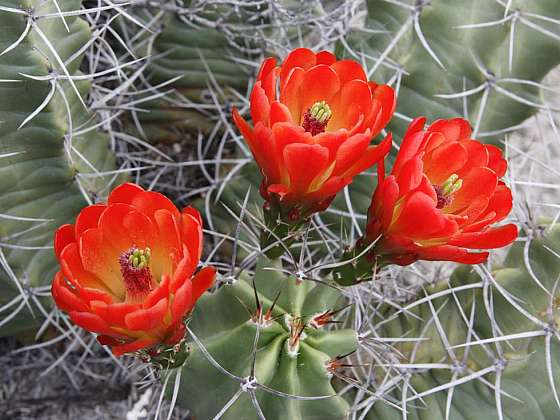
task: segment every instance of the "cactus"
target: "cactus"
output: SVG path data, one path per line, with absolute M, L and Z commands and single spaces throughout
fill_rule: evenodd
M 265 2 L 246 3 L 228 2 L 208 2 L 192 0 L 181 0 L 163 8 L 155 7 L 149 2 L 135 2 L 130 11 L 132 15 L 150 29 L 151 33 L 144 29 L 139 35 L 136 26 L 130 29 L 128 19 L 120 18 L 115 26 L 132 45 L 126 46 L 139 57 L 148 56 L 149 61 L 145 71 L 146 77 L 139 80 L 138 89 L 150 89 L 146 96 L 158 96 L 142 105 L 147 112 L 137 112 L 129 123 L 130 129 L 152 143 L 160 141 L 171 142 L 182 140 L 189 132 L 201 132 L 212 136 L 214 130 L 225 131 L 224 120 L 231 111 L 231 103 L 237 101 L 239 96 L 245 94 L 247 83 L 251 70 L 249 63 L 263 55 L 289 51 L 291 44 L 297 44 L 303 39 L 317 37 L 317 31 L 323 29 L 324 21 L 334 21 L 350 13 L 349 6 L 330 1 L 303 2 L 291 0 L 284 0 L 269 4 Z M 292 22 L 296 15 L 298 19 L 297 25 Z
M 144 31 L 138 36 L 137 27 L 130 28 L 127 20 L 122 18 L 117 21 L 116 27 L 123 35 L 125 39 L 136 39 L 130 47 L 138 57 L 149 56 L 149 62 L 144 72 L 147 77 L 140 80 L 139 89 L 151 89 L 144 95 L 146 99 L 155 98 L 144 103 L 142 107 L 148 111 L 136 113 L 138 125 L 132 129 L 140 127 L 142 137 L 152 142 L 164 141 L 171 142 L 182 139 L 187 131 L 200 131 L 209 133 L 217 122 L 216 107 L 221 107 L 221 102 L 233 99 L 229 89 L 243 90 L 248 76 L 245 66 L 239 62 L 247 55 L 234 46 L 227 34 L 217 28 L 219 22 L 226 26 L 237 16 L 232 7 L 226 5 L 211 7 L 200 6 L 204 12 L 196 15 L 189 13 L 189 2 L 181 6 L 168 5 L 168 10 L 161 15 L 160 9 L 150 8 L 146 5 L 137 4 L 131 11 L 135 17 L 153 32 Z M 216 91 L 219 103 L 215 103 L 209 92 L 220 88 L 221 93 Z
M 221 414 L 223 419 L 257 419 L 258 406 L 266 419 L 300 418 L 340 419 L 349 411 L 349 405 L 337 394 L 331 383 L 332 375 L 330 369 L 334 369 L 339 357 L 355 351 L 357 343 L 356 333 L 350 329 L 328 329 L 334 315 L 344 304 L 340 292 L 330 286 L 286 276 L 268 260 L 261 259 L 252 280 L 246 277 L 222 286 L 217 292 L 203 297 L 197 305 L 189 325 L 197 340 L 191 342 L 192 350 L 182 370 L 178 401 L 191 409 L 196 416 L 205 419 Z
M 424 300 L 404 305 L 406 312 L 388 309 L 382 314 L 385 318 L 378 331 L 383 337 L 406 337 L 426 340 L 398 344 L 392 362 L 387 358 L 386 368 L 394 367 L 403 382 L 403 389 L 395 394 L 399 406 L 408 410 L 408 418 L 496 418 L 525 419 L 530 417 L 555 418 L 559 410 L 556 388 L 560 385 L 556 356 L 560 346 L 553 338 L 557 333 L 558 290 L 560 243 L 560 228 L 555 226 L 541 238 L 532 242 L 524 259 L 524 244 L 518 243 L 510 251 L 503 265 L 489 271 L 481 267 L 474 270 L 469 267 L 462 267 L 456 270 L 448 282 L 442 281 L 427 288 Z M 378 401 L 371 409 L 367 419 L 401 419 L 400 411 Z
M 399 92 L 398 116 L 389 128 L 399 138 L 408 119 L 422 114 L 432 119 L 465 116 L 472 122 L 476 137 L 498 144 L 540 109 L 555 130 L 554 107 L 546 104 L 544 77 L 560 60 L 560 14 L 554 0 L 475 0 L 367 0 L 367 17 L 362 28 L 356 21 L 361 0 L 254 2 L 229 1 L 105 2 L 107 6 L 75 0 L 5 0 L 0 9 L 0 53 L 13 44 L 0 60 L 0 205 L 0 336 L 12 334 L 37 324 L 47 314 L 44 326 L 55 325 L 62 334 L 52 342 L 67 340 L 63 360 L 73 347 L 88 346 L 79 363 L 95 359 L 83 331 L 67 330 L 59 312 L 49 312 L 48 290 L 55 268 L 51 247 L 53 229 L 73 219 L 82 206 L 106 195 L 122 170 L 136 170 L 138 182 L 157 191 L 172 191 L 177 202 L 206 190 L 198 205 L 207 220 L 207 235 L 216 239 L 207 262 L 221 269 L 223 284 L 200 299 L 190 321 L 187 342 L 159 356 L 174 358 L 173 363 L 153 363 L 163 377 L 170 400 L 200 418 L 309 418 L 332 419 L 554 418 L 558 417 L 557 308 L 560 244 L 560 228 L 554 224 L 536 227 L 516 190 L 516 218 L 526 232 L 501 265 L 461 268 L 432 285 L 416 277 L 440 272 L 441 264 L 415 265 L 409 268 L 384 267 L 373 281 L 342 290 L 332 287 L 327 269 L 361 233 L 375 183 L 373 171 L 362 174 L 325 212 L 314 216 L 314 224 L 279 262 L 261 259 L 258 238 L 262 217 L 258 170 L 228 119 L 231 103 L 247 112 L 245 97 L 250 75 L 262 55 L 284 56 L 294 46 L 329 49 L 336 43 L 338 53 L 366 64 L 374 81 L 391 83 Z M 151 159 L 137 139 L 163 147 L 162 141 L 180 142 L 194 131 L 200 131 L 196 162 Z M 540 161 L 534 150 L 550 152 L 555 145 L 540 137 L 527 152 L 507 156 L 514 168 L 520 156 L 553 174 L 553 179 L 539 179 L 545 186 L 557 181 L 553 161 Z M 192 189 L 181 170 L 188 165 L 202 168 Z M 90 84 L 92 77 L 119 65 L 115 74 Z M 136 144 L 130 148 L 117 142 L 132 133 Z M 113 148 L 127 164 L 116 172 Z M 512 176 L 511 181 L 536 185 L 533 169 L 529 181 Z M 161 416 L 160 404 L 153 404 L 150 414 Z M 556 197 L 540 200 L 554 209 Z M 110 103 L 102 102 L 107 91 L 114 92 Z M 96 104 L 95 114 L 80 101 Z M 134 166 L 154 165 L 150 173 Z M 91 45 L 89 25 L 95 32 Z M 100 111 L 106 105 L 116 111 Z M 187 344 L 190 354 L 181 354 Z
M 39 320 L 42 311 L 35 309 L 32 315 L 29 311 L 37 293 L 45 292 L 40 286 L 49 286 L 57 268 L 52 250 L 53 231 L 59 226 L 72 220 L 83 206 L 105 194 L 117 175 L 106 172 L 115 169 L 115 159 L 109 147 L 109 136 L 94 128 L 95 116 L 84 107 L 91 84 L 79 70 L 82 60 L 82 48 L 88 41 L 91 32 L 86 22 L 77 16 L 65 16 L 68 33 L 59 16 L 40 17 L 57 13 L 54 2 L 24 1 L 4 1 L 4 5 L 12 10 L 0 10 L 0 50 L 5 52 L 0 58 L 0 206 L 0 259 L 4 269 L 0 274 L 0 306 L 15 301 L 17 310 L 2 314 L 0 335 L 7 335 L 30 327 Z M 76 10 L 82 2 L 75 0 L 58 1 L 61 10 Z M 31 28 L 23 39 L 16 42 L 27 26 Z
M 409 121 L 421 112 L 430 120 L 460 116 L 472 121 L 475 137 L 497 143 L 508 133 L 513 131 L 539 109 L 547 109 L 541 98 L 543 86 L 541 82 L 551 69 L 560 63 L 560 32 L 556 21 L 560 16 L 555 0 L 522 1 L 474 1 L 470 2 L 439 0 L 397 1 L 367 0 L 368 13 L 364 31 L 357 30 L 338 46 L 339 53 L 354 58 L 364 58 L 374 78 L 383 82 L 392 80 L 399 93 L 398 112 L 401 116 L 388 128 L 401 135 Z

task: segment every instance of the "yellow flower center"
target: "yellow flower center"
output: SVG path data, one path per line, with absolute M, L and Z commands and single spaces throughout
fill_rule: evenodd
M 122 253 L 119 259 L 119 263 L 123 280 L 126 288 L 126 302 L 139 302 L 156 286 L 149 267 L 150 262 L 151 252 L 150 248 L 141 249 L 133 247 Z
M 458 174 L 453 174 L 442 184 L 441 188 L 444 195 L 451 195 L 455 193 L 461 189 L 463 182 L 463 180 L 459 178 Z

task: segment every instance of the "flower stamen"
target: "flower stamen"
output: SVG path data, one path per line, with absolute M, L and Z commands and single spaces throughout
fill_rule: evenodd
M 119 257 L 119 263 L 124 282 L 126 287 L 127 295 L 127 301 L 134 300 L 146 296 L 153 288 L 153 278 L 149 267 L 151 254 L 151 250 L 148 246 L 144 249 L 140 249 L 133 246 Z
M 441 186 L 433 184 L 434 189 L 437 195 L 437 208 L 441 209 L 452 203 L 454 194 L 460 190 L 464 181 L 456 174 L 452 174 Z
M 307 111 L 304 115 L 304 120 L 302 126 L 306 132 L 310 132 L 313 136 L 314 135 L 324 132 L 329 121 L 332 115 L 332 112 L 328 104 L 324 100 L 315 103 Z
M 151 249 L 148 247 L 144 249 L 134 249 L 128 259 L 129 263 L 132 267 L 141 269 L 148 266 L 150 261 L 151 253 Z

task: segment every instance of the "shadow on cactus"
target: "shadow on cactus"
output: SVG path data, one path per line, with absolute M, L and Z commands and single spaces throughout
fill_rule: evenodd
M 228 131 L 224 118 L 229 114 L 229 104 L 238 101 L 246 89 L 246 82 L 251 72 L 250 61 L 264 53 L 270 54 L 287 48 L 317 34 L 327 22 L 349 17 L 347 7 L 331 0 L 319 2 L 307 2 L 284 0 L 269 4 L 265 2 L 205 2 L 185 0 L 167 4 L 162 8 L 139 2 L 133 3 L 130 13 L 152 31 L 143 30 L 139 35 L 137 27 L 130 31 L 128 19 L 118 19 L 115 26 L 125 39 L 131 40 L 129 47 L 137 56 L 150 56 L 139 89 L 146 90 L 145 98 L 140 99 L 146 112 L 135 113 L 129 124 L 150 142 L 165 141 L 181 141 L 187 132 L 202 132 L 212 137 L 218 132 Z M 297 23 L 292 22 L 297 14 Z M 117 42 L 114 47 L 122 47 Z
M 170 142 L 183 140 L 187 131 L 210 133 L 219 120 L 219 111 L 226 103 L 235 99 L 232 90 L 244 90 L 249 71 L 242 62 L 250 55 L 251 47 L 246 45 L 246 51 L 236 45 L 227 27 L 240 20 L 230 5 L 217 5 L 201 6 L 195 13 L 185 5 L 169 5 L 166 11 L 136 4 L 130 13 L 153 32 L 143 31 L 139 36 L 137 27 L 130 29 L 128 19 L 120 18 L 116 23 L 116 27 L 125 38 L 134 40 L 130 46 L 137 56 L 149 56 L 147 66 L 143 73 L 147 77 L 139 79 L 140 89 L 146 90 L 144 97 L 139 99 L 146 112 L 134 112 L 129 127 L 151 143 L 161 141 Z
M 190 342 L 192 350 L 182 370 L 178 401 L 203 420 L 222 414 L 224 419 L 256 419 L 259 408 L 267 419 L 292 419 L 299 418 L 342 419 L 349 409 L 347 402 L 337 393 L 331 382 L 339 357 L 353 352 L 357 345 L 357 334 L 351 329 L 331 329 L 329 324 L 334 320 L 336 310 L 345 305 L 338 289 L 321 284 L 285 276 L 269 260 L 261 259 L 252 280 L 244 275 L 232 284 L 224 284 L 216 293 L 204 295 L 199 301 L 188 327 L 197 340 Z

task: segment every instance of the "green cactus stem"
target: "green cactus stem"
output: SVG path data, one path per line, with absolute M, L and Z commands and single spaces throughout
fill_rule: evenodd
M 449 284 L 442 282 L 426 290 L 426 298 L 421 302 L 408 304 L 406 313 L 389 309 L 384 314 L 386 321 L 382 328 L 384 337 L 417 337 L 423 341 L 409 341 L 398 346 L 402 362 L 411 368 L 402 369 L 401 375 L 407 375 L 410 393 L 396 396 L 407 410 L 409 419 L 444 419 L 449 412 L 449 418 L 468 419 L 504 418 L 519 420 L 530 418 L 552 419 L 558 417 L 559 406 L 555 400 L 555 393 L 560 384 L 557 356 L 560 346 L 558 339 L 558 323 L 560 311 L 558 303 L 559 291 L 557 285 L 560 274 L 560 228 L 556 225 L 542 238 L 533 240 L 525 253 L 525 244 L 517 243 L 511 250 L 502 266 L 490 271 L 482 268 L 461 267 L 455 271 Z M 367 419 L 385 420 L 401 418 L 401 412 L 380 401 L 372 407 Z M 414 369 L 414 365 L 425 366 L 433 363 L 439 366 L 432 369 Z M 453 399 L 447 400 L 451 389 Z
M 49 285 L 58 267 L 52 248 L 54 229 L 65 223 L 72 222 L 81 208 L 109 191 L 112 183 L 120 180 L 115 174 L 100 175 L 115 169 L 115 158 L 109 147 L 109 136 L 95 128 L 95 115 L 83 107 L 91 86 L 86 79 L 70 82 L 66 75 L 79 76 L 82 54 L 77 54 L 90 39 L 90 29 L 84 20 L 76 16 L 65 16 L 68 32 L 59 17 L 45 18 L 41 16 L 58 13 L 55 2 L 8 0 L 1 5 L 16 10 L 23 10 L 26 14 L 0 10 L 0 52 L 7 51 L 0 58 L 0 259 L 0 306 L 20 298 L 19 310 L 0 314 L 0 336 L 29 328 L 41 320 L 41 310 L 30 313 L 31 303 L 20 304 L 32 296 L 36 287 Z M 79 10 L 81 2 L 77 0 L 57 0 L 62 11 Z M 24 32 L 27 24 L 31 25 L 29 32 L 20 42 L 16 42 Z
M 340 358 L 354 351 L 357 345 L 357 334 L 351 329 L 331 329 L 330 325 L 336 315 L 336 311 L 345 305 L 337 289 L 317 283 L 285 276 L 268 259 L 261 259 L 252 281 L 245 277 L 232 284 L 225 284 L 217 291 L 202 297 L 197 304 L 188 328 L 197 339 L 190 341 L 191 353 L 182 369 L 181 382 L 178 395 L 178 402 L 189 408 L 199 419 L 212 419 L 223 407 L 227 407 L 222 419 L 259 419 L 251 399 L 252 392 L 266 419 L 293 419 L 300 418 L 341 419 L 348 412 L 349 406 L 333 387 L 333 371 L 340 367 Z M 239 392 L 241 392 L 229 407 L 228 402 Z

